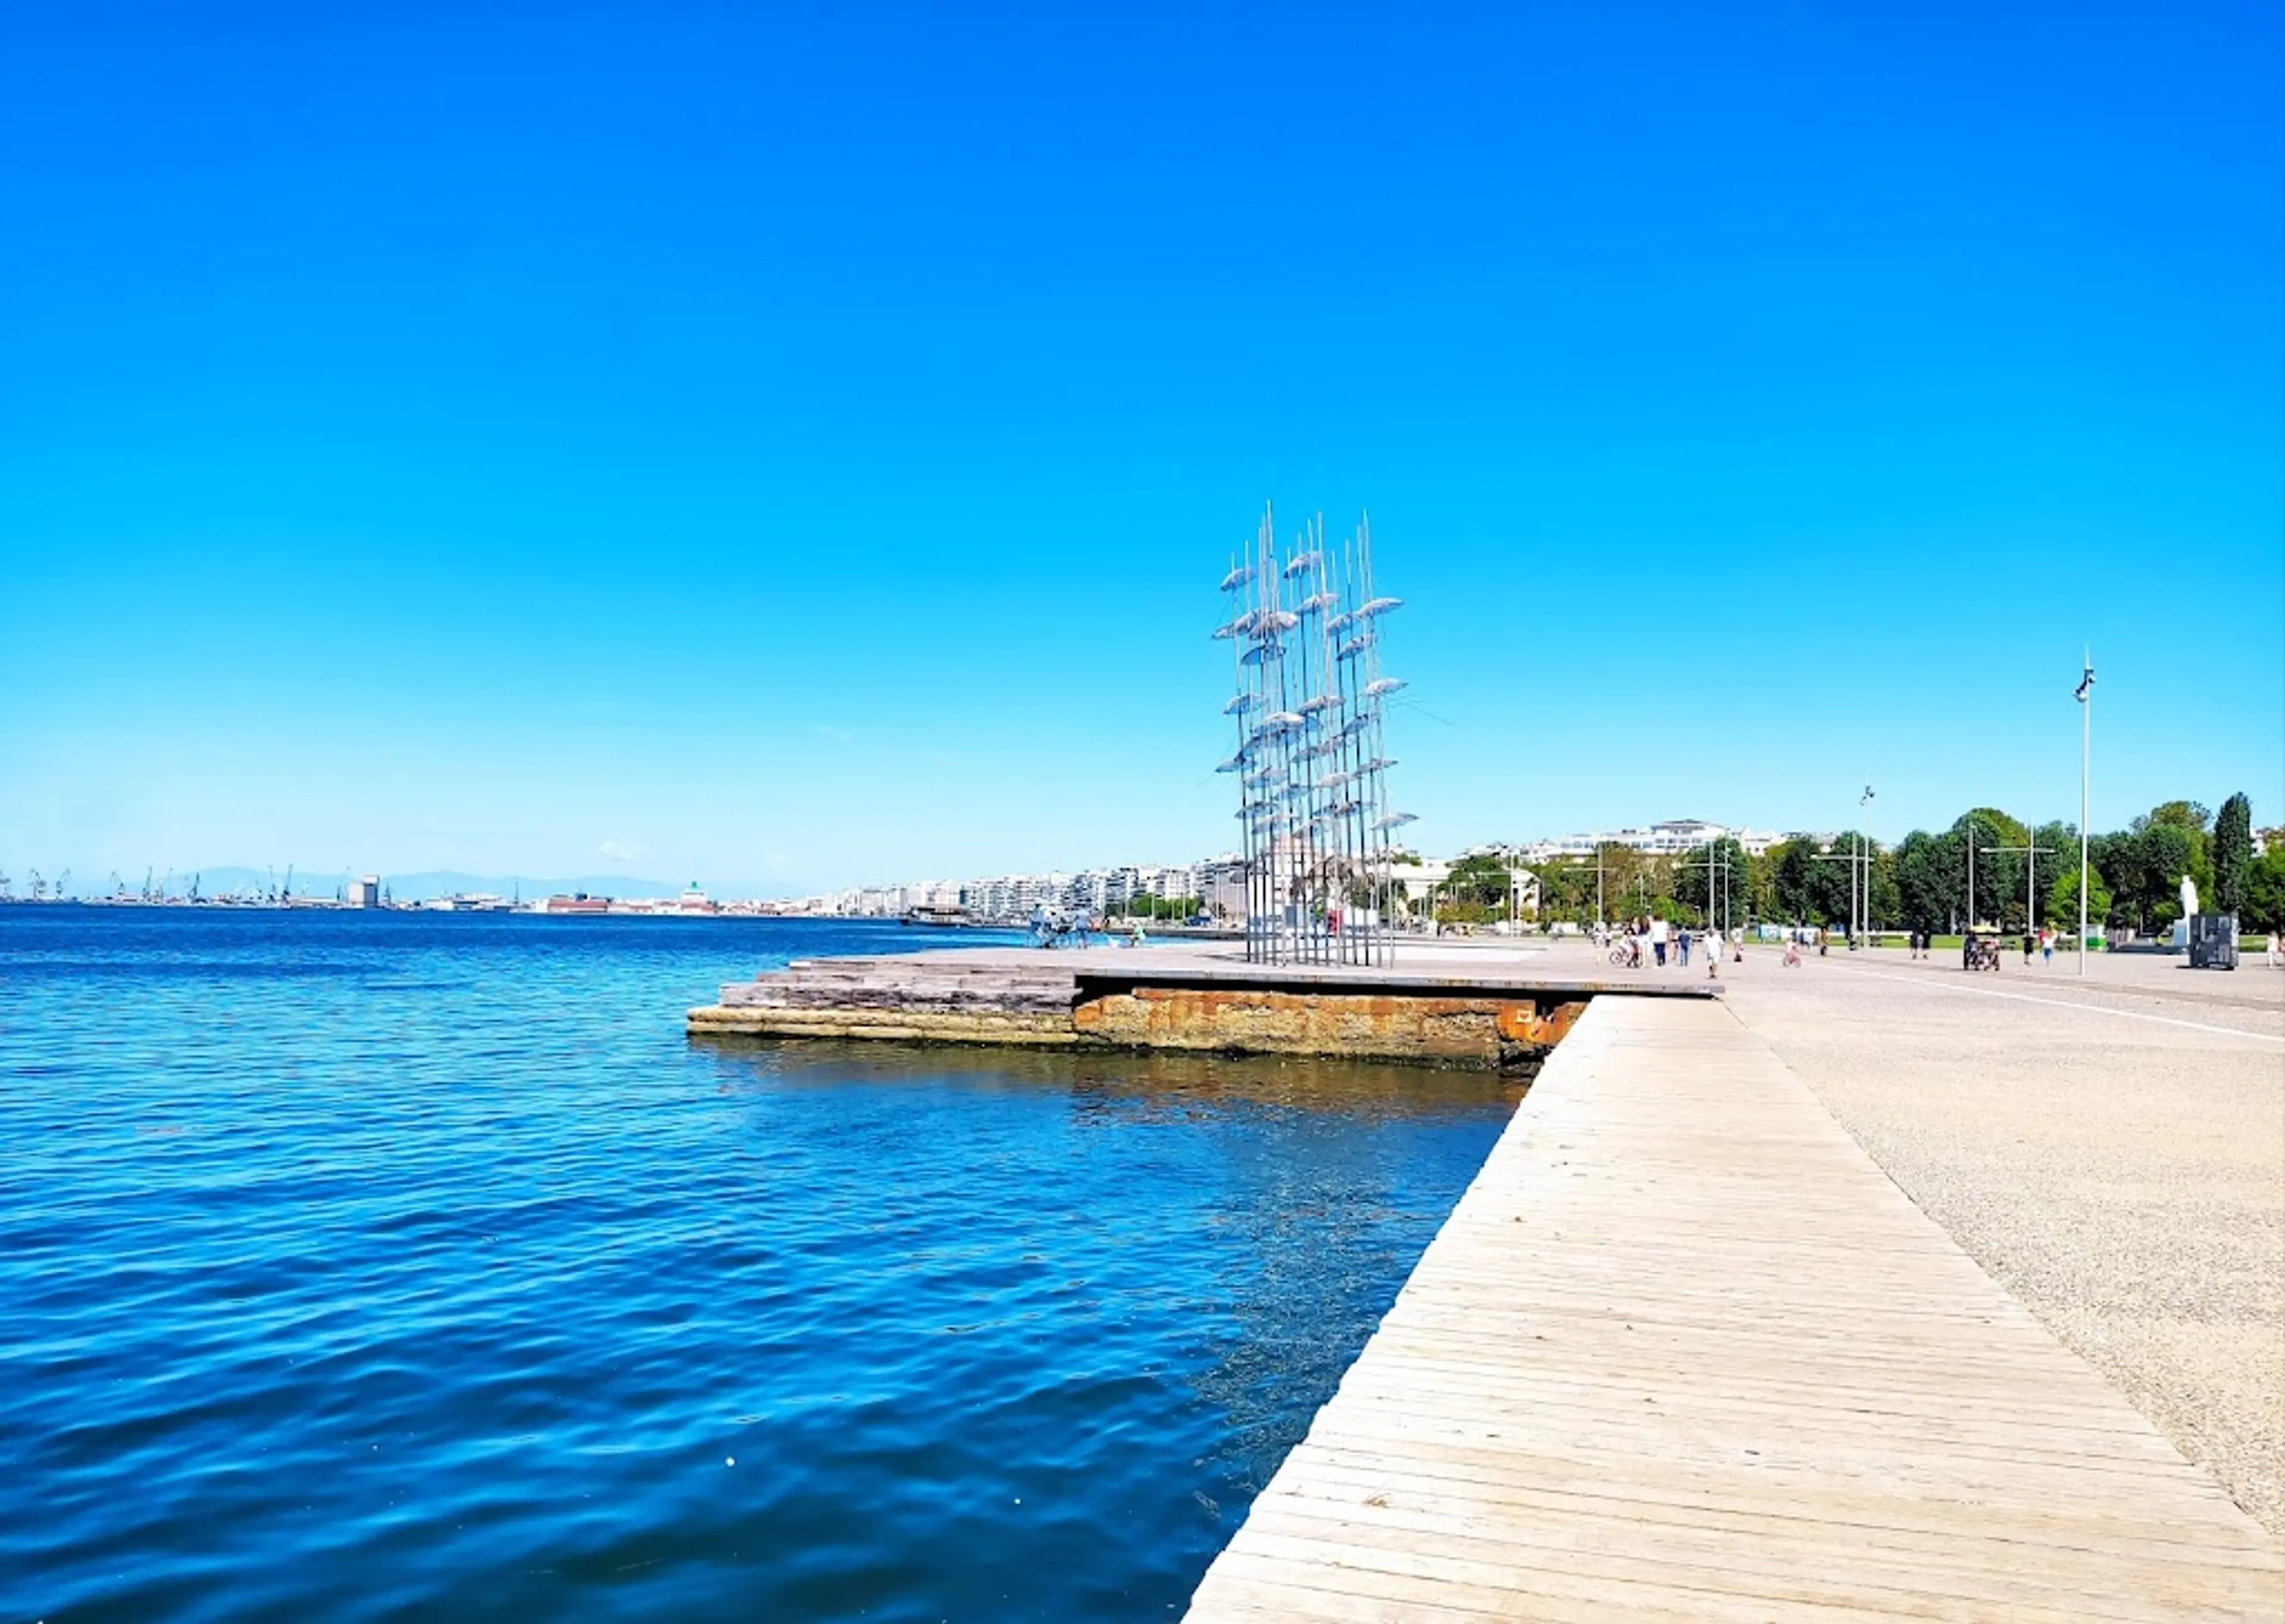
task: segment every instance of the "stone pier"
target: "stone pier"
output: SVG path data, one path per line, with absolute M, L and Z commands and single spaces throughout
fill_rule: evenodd
M 689 1012 L 691 1032 L 790 1039 L 827 1038 L 972 1044 L 1054 1045 L 1337 1056 L 1531 1073 L 1598 994 L 1703 998 L 1717 989 L 1700 982 L 1551 973 L 1540 954 L 1512 950 L 1419 948 L 1395 968 L 1249 965 L 1232 951 L 1161 946 L 1054 952 L 1018 949 L 948 950 L 902 955 L 805 961 L 722 989 L 720 1002 Z

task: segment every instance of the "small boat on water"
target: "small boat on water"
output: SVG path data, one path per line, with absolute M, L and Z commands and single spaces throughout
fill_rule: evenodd
M 963 906 L 923 904 L 911 907 L 902 917 L 902 923 L 907 926 L 923 926 L 940 928 L 969 927 L 976 922 Z

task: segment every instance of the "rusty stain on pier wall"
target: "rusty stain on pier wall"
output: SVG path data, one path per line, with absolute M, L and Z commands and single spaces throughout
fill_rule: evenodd
M 1561 1006 L 1568 1014 L 1542 1012 L 1536 1001 L 1484 998 L 1215 988 L 1143 986 L 1082 1001 L 1072 1011 L 1072 1023 L 1080 1038 L 1126 1047 L 1267 1054 L 1337 1055 L 1429 1063 L 1510 1069 L 1531 1062 L 1558 1041 L 1583 1004 Z

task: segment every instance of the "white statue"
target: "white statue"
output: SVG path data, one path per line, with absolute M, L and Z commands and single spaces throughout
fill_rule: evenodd
M 2180 886 L 2182 916 L 2185 920 L 2198 914 L 2198 894 L 2192 876 L 2185 875 L 2182 879 Z

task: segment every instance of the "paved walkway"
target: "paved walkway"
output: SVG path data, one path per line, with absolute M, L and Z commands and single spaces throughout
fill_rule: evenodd
M 1918 1210 L 1759 1037 L 1718 1004 L 1598 999 L 1552 1060 L 1364 1352 L 1198 1589 L 1192 1620 L 1848 1620 L 1879 1618 L 2142 1620 L 2285 1617 L 2285 1564 L 2269 1536 Z
M 2012 954 L 1999 975 L 1967 975 L 1953 961 L 1914 962 L 1899 951 L 1832 958 L 1783 970 L 1771 951 L 1751 952 L 1726 977 L 1729 1007 L 1816 1094 L 1883 1170 L 1992 1276 L 2278 1537 L 2285 1538 L 2285 973 L 2250 965 L 2234 975 L 2192 971 L 2163 956 L 2096 957 L 2084 983 L 2066 962 L 2026 968 Z

